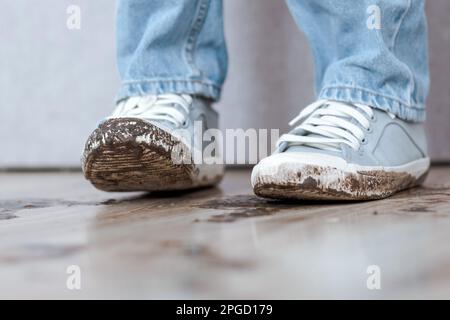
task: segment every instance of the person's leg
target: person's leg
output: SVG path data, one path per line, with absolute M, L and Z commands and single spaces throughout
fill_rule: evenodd
M 219 99 L 227 68 L 227 55 L 223 31 L 222 0 L 119 0 L 117 10 L 117 31 L 118 65 L 122 83 L 117 98 L 117 106 L 111 116 L 101 123 L 88 139 L 82 158 L 82 165 L 85 177 L 101 190 L 110 191 L 162 191 L 186 189 L 215 185 L 223 176 L 223 164 L 217 161 L 218 154 L 204 155 L 203 132 L 208 129 L 215 129 L 218 125 L 218 116 L 211 106 L 212 101 Z
M 227 54 L 223 28 L 222 0 L 179 0 L 175 1 L 161 0 L 119 0 L 117 8 L 117 60 L 122 83 L 117 99 L 119 100 L 132 96 L 169 93 L 180 93 L 200 95 L 217 100 L 227 72 Z
M 316 70 L 316 85 L 318 101 L 305 108 L 290 124 L 297 126 L 279 139 L 275 154 L 262 160 L 252 171 L 252 184 L 257 195 L 271 198 L 364 200 L 382 198 L 422 182 L 429 168 L 429 161 L 423 124 L 425 116 L 425 101 L 428 91 L 428 68 L 426 22 L 423 0 L 286 0 L 297 23 L 305 33 L 312 47 Z
M 365 104 L 391 112 L 404 120 L 421 121 L 425 118 L 424 107 L 429 85 L 426 20 L 423 0 L 338 0 L 286 0 L 294 18 L 307 37 L 313 52 L 316 70 L 316 88 L 319 99 L 328 99 Z

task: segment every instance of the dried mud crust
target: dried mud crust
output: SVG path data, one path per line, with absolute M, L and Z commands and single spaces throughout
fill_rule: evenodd
M 197 166 L 191 163 L 183 164 L 175 164 L 172 160 L 172 150 L 189 150 L 183 143 L 165 131 L 153 125 L 142 120 L 131 118 L 109 119 L 100 125 L 88 138 L 82 158 L 82 165 L 85 177 L 98 189 L 106 191 L 160 191 L 181 190 L 207 186 L 217 184 L 222 178 L 222 174 L 211 177 L 199 178 L 199 170 Z
M 428 171 L 418 178 L 416 178 L 408 173 L 404 172 L 372 171 L 359 171 L 356 173 L 346 173 L 337 169 L 314 166 L 305 166 L 301 171 L 284 179 L 284 183 L 274 182 L 272 177 L 258 177 L 254 186 L 254 191 L 256 195 L 267 198 L 276 199 L 311 200 L 372 200 L 385 198 L 390 196 L 399 191 L 419 185 L 425 180 Z

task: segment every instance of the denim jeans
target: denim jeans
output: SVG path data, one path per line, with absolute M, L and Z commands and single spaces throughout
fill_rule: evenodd
M 315 83 L 317 98 L 365 104 L 388 111 L 405 120 L 420 121 L 425 119 L 425 102 L 429 85 L 426 17 L 422 0 L 287 0 L 288 6 L 298 26 L 306 35 L 313 53 L 315 65 Z M 118 65 L 122 81 L 118 96 L 118 101 L 130 96 L 167 93 L 182 93 L 195 94 L 219 100 L 222 85 L 226 77 L 228 60 L 223 23 L 222 0 L 118 0 L 117 31 Z

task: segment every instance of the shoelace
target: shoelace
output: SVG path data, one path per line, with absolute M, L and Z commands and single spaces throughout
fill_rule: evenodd
M 153 120 L 158 121 L 166 121 L 171 123 L 177 127 L 183 126 L 185 124 L 187 115 L 189 112 L 189 107 L 193 100 L 191 96 L 184 94 L 180 95 L 176 94 L 164 94 L 160 95 L 139 97 L 131 97 L 119 103 L 110 118 L 125 117 L 139 117 L 151 121 Z M 176 109 L 175 105 L 180 107 Z
M 340 144 L 346 144 L 354 150 L 358 150 L 365 141 L 366 132 L 370 132 L 370 123 L 369 119 L 374 119 L 374 112 L 370 106 L 359 104 L 350 104 L 328 100 L 318 100 L 308 106 L 296 117 L 289 123 L 290 127 L 300 122 L 301 123 L 291 133 L 282 135 L 278 141 L 276 146 L 280 147 L 283 143 L 285 147 L 296 145 L 303 145 L 325 150 L 340 151 Z M 357 125 L 351 121 L 356 120 Z

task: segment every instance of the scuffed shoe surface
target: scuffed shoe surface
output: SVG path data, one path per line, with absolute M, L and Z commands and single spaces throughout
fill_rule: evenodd
M 425 178 L 429 168 L 429 160 L 427 156 L 426 141 L 423 125 L 419 123 L 409 123 L 397 118 L 392 114 L 364 105 L 358 105 L 322 100 L 307 107 L 290 124 L 301 123 L 293 130 L 279 139 L 276 152 L 255 166 L 252 173 L 252 183 L 255 194 L 262 197 L 277 199 L 340 200 L 365 200 L 385 198 L 397 192 L 420 184 Z

